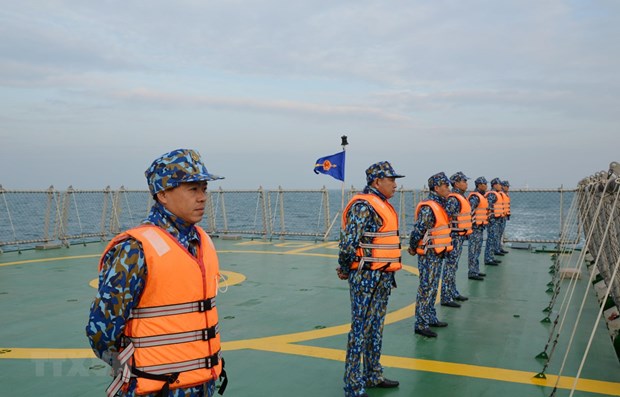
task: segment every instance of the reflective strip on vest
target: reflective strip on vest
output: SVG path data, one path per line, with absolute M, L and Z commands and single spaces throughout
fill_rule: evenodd
M 173 373 L 184 372 L 199 369 L 209 369 L 219 364 L 221 360 L 221 350 L 211 356 L 172 364 L 159 365 L 140 367 L 136 367 L 137 370 L 149 373 L 155 375 L 163 375 Z M 134 353 L 134 345 L 130 343 L 118 356 L 122 370 L 106 390 L 107 397 L 114 397 L 121 389 L 124 383 L 128 383 L 131 377 L 136 377 L 132 374 L 128 361 Z M 124 355 L 122 354 L 128 352 Z
M 426 242 L 424 245 L 424 252 L 428 251 L 428 249 L 434 248 L 438 248 L 451 246 L 451 243 L 433 243 L 434 240 L 439 239 L 446 238 L 450 237 L 450 233 L 452 229 L 449 226 L 445 225 L 434 228 L 428 230 L 423 241 L 425 240 Z M 446 231 L 439 234 L 432 235 L 433 232 L 440 232 L 445 230 Z M 431 242 L 429 245 L 429 241 Z
M 205 341 L 214 338 L 219 332 L 219 323 L 214 326 L 204 329 L 174 334 L 158 335 L 146 337 L 139 337 L 131 338 L 131 342 L 136 348 L 147 347 L 160 346 L 169 344 L 184 343 L 201 340 Z
M 196 312 L 203 312 L 207 310 L 210 310 L 215 307 L 215 297 L 205 300 L 187 303 L 171 305 L 153 307 L 133 308 L 130 314 L 130 318 L 134 319 L 141 318 L 149 318 L 162 316 L 182 314 Z
M 378 232 L 371 232 L 367 231 L 363 233 L 364 236 L 371 237 L 382 237 L 399 236 L 399 231 Z
M 169 364 L 158 365 L 139 367 L 135 368 L 141 371 L 157 375 L 161 375 L 178 372 L 185 372 L 198 369 L 209 369 L 217 365 L 221 360 L 221 350 L 211 356 L 190 360 L 184 362 L 180 362 Z

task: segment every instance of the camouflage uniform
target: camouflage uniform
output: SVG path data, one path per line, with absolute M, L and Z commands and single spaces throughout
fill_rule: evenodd
M 423 255 L 418 255 L 419 285 L 416 298 L 415 319 L 415 330 L 422 330 L 426 329 L 430 326 L 439 322 L 434 305 L 437 295 L 444 254 L 437 254 L 434 250 L 430 249 Z M 415 250 L 428 231 L 434 227 L 436 219 L 432 210 L 427 204 L 421 207 L 411 233 L 409 246 L 411 250 Z M 436 202 L 445 208 L 446 200 L 433 191 L 434 187 L 442 183 L 450 184 L 449 178 L 442 172 L 431 177 L 428 182 L 430 191 L 428 199 Z
M 441 296 L 440 300 L 442 304 L 454 301 L 457 297 L 461 296 L 456 287 L 456 275 L 458 268 L 458 263 L 462 250 L 464 242 L 469 236 L 460 235 L 456 232 L 451 232 L 453 250 L 449 252 L 445 255 L 445 261 L 443 265 Z M 451 220 L 455 219 L 457 215 L 461 212 L 461 206 L 459 200 L 454 197 L 447 197 L 445 209 L 448 215 Z M 465 191 L 462 191 L 455 187 L 455 183 L 459 181 L 467 181 L 468 179 L 462 172 L 458 172 L 450 177 L 450 181 L 453 187 L 452 192 L 464 196 Z
M 496 253 L 503 253 L 508 252 L 503 249 L 503 248 L 501 244 L 504 239 L 504 234 L 506 226 L 507 220 L 509 220 L 509 216 L 506 216 L 501 218 L 501 223 L 500 238 L 498 239 L 498 243 Z M 503 187 L 508 187 L 510 186 L 509 182 L 506 179 L 505 181 L 501 181 L 502 188 Z M 504 191 L 505 195 L 506 194 L 508 193 Z
M 97 293 L 91 307 L 86 333 L 94 353 L 111 367 L 116 365 L 118 352 L 124 329 L 130 313 L 138 304 L 147 278 L 147 266 L 141 243 L 130 237 L 111 248 L 103 258 L 103 266 L 99 276 L 99 284 Z M 192 150 L 180 149 L 168 153 L 157 159 L 145 173 L 149 186 L 150 194 L 155 195 L 161 191 L 175 187 L 185 182 L 209 181 L 223 178 L 208 173 L 197 152 Z M 198 233 L 194 225 L 176 216 L 156 200 L 143 224 L 157 225 L 169 233 L 193 255 L 197 257 L 200 241 Z M 212 380 L 203 384 L 181 389 L 169 390 L 168 397 L 193 397 L 214 396 L 216 382 Z M 126 392 L 118 392 L 120 396 L 131 397 L 135 395 L 136 379 L 132 377 Z M 145 397 L 154 397 L 159 393 L 151 393 Z
M 489 204 L 489 222 L 487 230 L 487 239 L 484 257 L 485 263 L 491 263 L 496 262 L 494 255 L 495 253 L 499 252 L 499 248 L 498 248 L 501 230 L 502 217 L 495 217 L 492 213 L 497 199 L 496 195 L 491 194 L 487 197 Z M 501 182 L 498 178 L 494 178 L 491 182 L 491 187 Z
M 468 276 L 471 277 L 476 276 L 480 273 L 479 260 L 482 247 L 483 237 L 483 232 L 485 228 L 485 225 L 476 225 L 475 222 L 472 226 L 472 233 L 469 237 L 468 244 Z M 484 196 L 485 192 L 479 189 L 477 185 L 483 184 L 487 185 L 487 181 L 484 177 L 480 177 L 475 180 L 476 189 L 474 190 Z M 469 201 L 473 212 L 478 206 L 480 202 L 478 197 L 475 195 L 471 195 Z
M 348 275 L 351 306 L 351 327 L 348 337 L 344 379 L 345 396 L 362 396 L 365 392 L 365 388 L 379 384 L 385 379 L 380 361 L 383 329 L 388 300 L 392 288 L 396 286 L 394 272 L 386 272 L 379 270 L 362 269 L 350 270 L 351 264 L 356 261 L 356 251 L 360 244 L 370 244 L 373 238 L 362 236 L 364 232 L 377 232 L 382 225 L 381 217 L 377 213 L 366 201 L 359 200 L 352 205 L 346 215 L 347 222 L 341 233 L 339 248 L 339 274 Z M 364 188 L 363 193 L 376 195 L 386 201 L 385 195 L 369 185 L 377 178 L 392 177 L 398 178 L 403 176 L 395 173 L 388 162 L 382 162 L 371 165 L 366 171 L 368 185 Z M 371 256 L 371 249 L 366 249 L 365 256 Z

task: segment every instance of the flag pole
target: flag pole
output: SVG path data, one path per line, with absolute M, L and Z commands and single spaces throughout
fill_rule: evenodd
M 345 152 L 345 159 L 344 164 L 346 168 L 346 147 L 348 144 L 347 137 L 348 136 L 344 135 L 342 136 L 341 137 L 341 144 L 343 151 L 344 154 Z M 340 214 L 341 212 L 341 215 L 344 210 L 344 198 L 345 182 L 343 177 L 343 179 L 341 189 L 341 209 Z M 343 170 L 343 176 L 346 175 L 344 174 L 345 170 Z

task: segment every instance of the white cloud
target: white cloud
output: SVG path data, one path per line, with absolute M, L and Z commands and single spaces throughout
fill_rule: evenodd
M 91 2 L 56 0 L 6 3 L 0 13 L 0 136 L 7 137 L 0 146 L 1 166 L 11 163 L 29 147 L 40 156 L 51 146 L 56 152 L 46 160 L 64 162 L 63 148 L 94 153 L 81 157 L 83 170 L 112 156 L 147 163 L 147 157 L 181 145 L 203 147 L 225 154 L 215 158 L 225 171 L 242 165 L 243 172 L 231 171 L 229 182 L 240 188 L 272 183 L 272 176 L 253 164 L 281 152 L 290 154 L 276 184 L 314 185 L 314 174 L 304 174 L 308 161 L 337 150 L 341 133 L 351 134 L 350 165 L 359 171 L 369 162 L 392 158 L 407 169 L 410 186 L 420 186 L 428 175 L 439 169 L 483 170 L 493 166 L 533 186 L 574 183 L 592 171 L 588 167 L 599 161 L 604 168 L 617 154 L 620 96 L 619 55 L 615 38 L 619 35 L 620 2 L 608 1 L 586 2 L 554 1 L 332 1 L 290 2 L 270 0 L 254 2 L 155 1 Z M 12 173 L 5 185 L 41 186 L 39 181 Z M 549 172 L 549 163 L 562 164 L 568 158 L 573 165 Z M 136 145 L 144 149 L 144 158 L 135 159 Z M 83 174 L 62 176 L 70 184 Z M 57 176 L 43 172 L 42 180 Z

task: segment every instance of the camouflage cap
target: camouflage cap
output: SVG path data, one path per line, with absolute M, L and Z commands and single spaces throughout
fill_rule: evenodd
M 450 177 L 450 181 L 452 184 L 453 185 L 457 182 L 462 181 L 466 181 L 470 179 L 462 172 L 460 171 L 458 172 L 457 172 Z
M 182 183 L 190 182 L 209 181 L 223 179 L 225 177 L 210 174 L 202 161 L 198 152 L 190 149 L 178 149 L 164 154 L 155 160 L 145 172 L 146 177 L 150 192 L 154 195 L 161 191 L 176 187 Z
M 492 179 L 490 183 L 492 187 L 493 186 L 496 184 L 500 184 L 501 186 L 501 181 L 500 179 L 496 177 L 497 178 Z
M 476 178 L 475 182 L 475 185 L 484 184 L 486 185 L 488 183 L 485 177 L 483 176 Z
M 428 178 L 428 186 L 431 191 L 434 187 L 439 186 L 442 184 L 450 185 L 450 181 L 444 172 L 440 172 Z
M 510 187 L 510 184 L 508 180 L 503 180 L 505 181 L 501 181 L 501 185 L 506 187 Z
M 401 178 L 405 176 L 403 175 L 397 174 L 388 161 L 382 161 L 371 165 L 365 172 L 366 176 L 367 184 L 369 185 L 376 179 L 393 177 L 394 178 Z

